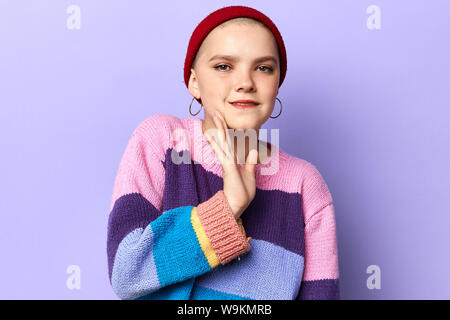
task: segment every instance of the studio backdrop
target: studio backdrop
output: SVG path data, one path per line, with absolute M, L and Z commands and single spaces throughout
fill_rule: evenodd
M 192 97 L 184 85 L 183 65 L 189 38 L 194 28 L 208 14 L 226 5 L 247 5 L 263 12 L 277 24 L 285 42 L 288 59 L 288 70 L 278 95 L 284 104 L 281 116 L 267 121 L 263 128 L 280 128 L 280 148 L 290 154 L 313 163 L 322 174 L 333 197 L 336 219 L 341 299 L 450 299 L 450 234 L 450 61 L 450 2 L 442 0 L 424 1 L 349 0 L 279 1 L 176 1 L 0 0 L 0 125 L 1 166 L 0 299 L 117 299 L 109 282 L 106 250 L 107 226 L 114 179 L 123 153 L 132 132 L 143 120 L 154 114 L 170 114 L 180 118 L 190 118 L 189 107 Z M 191 110 L 199 110 L 195 101 Z

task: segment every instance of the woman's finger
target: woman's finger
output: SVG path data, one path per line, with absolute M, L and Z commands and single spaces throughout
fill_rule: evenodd
M 226 124 L 223 123 L 219 116 L 215 115 L 214 120 L 215 124 L 218 129 L 219 143 L 226 158 L 223 160 L 227 160 L 226 164 L 233 164 L 235 160 L 233 155 L 231 152 L 229 142 L 226 137 L 224 129 L 224 125 L 226 128 Z
M 206 131 L 205 135 L 210 142 L 217 157 L 222 165 L 222 166 L 228 163 L 229 162 L 228 158 L 228 154 L 226 150 L 227 149 L 222 146 L 224 146 L 223 139 L 223 131 L 221 134 L 221 127 L 220 120 L 215 116 L 213 116 L 213 121 L 215 125 L 215 128 L 211 128 Z M 208 132 L 208 131 L 212 131 L 213 132 Z
M 232 152 L 234 148 L 233 149 L 232 145 L 234 142 L 231 137 L 230 134 L 228 126 L 224 118 L 220 112 L 216 110 L 215 112 L 218 118 L 221 120 L 222 124 L 222 125 L 225 129 L 225 130 L 226 150 L 229 155 L 231 161 L 236 162 L 237 164 L 236 157 L 236 151 Z
M 210 144 L 214 151 L 220 163 L 222 164 L 225 157 L 224 151 L 222 149 L 214 139 L 206 133 L 205 135 Z

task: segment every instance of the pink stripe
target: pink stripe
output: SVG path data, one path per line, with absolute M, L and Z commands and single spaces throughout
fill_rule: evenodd
M 308 161 L 304 169 L 303 177 L 303 181 L 301 191 L 303 202 L 303 206 L 304 218 L 306 224 L 312 215 L 320 210 L 325 206 L 333 202 L 332 197 L 327 185 L 318 169 Z
M 336 229 L 334 211 L 334 205 L 331 203 L 312 217 L 305 228 L 305 264 L 303 280 L 335 279 L 339 278 L 337 244 L 336 235 Z
M 113 193 L 110 206 L 110 213 L 116 200 L 124 195 L 137 192 L 145 198 L 154 206 L 161 211 L 162 207 L 162 202 L 165 180 L 165 173 L 162 164 L 169 139 L 165 130 L 161 130 L 162 123 L 168 118 L 163 115 L 152 115 L 143 121 L 136 129 L 133 133 L 127 145 L 119 165 L 114 184 Z
M 286 153 L 278 147 L 274 145 L 276 151 L 279 156 L 273 157 L 272 161 L 278 161 L 278 166 L 274 163 L 270 162 L 262 165 L 260 171 L 264 167 L 271 171 L 270 168 L 279 168 L 273 175 L 266 175 L 262 174 L 256 170 L 257 184 L 257 188 L 265 190 L 278 190 L 291 193 L 299 192 L 299 185 L 301 178 L 303 169 L 308 162 L 299 158 L 293 157 Z M 183 127 L 189 130 L 191 153 L 195 162 L 200 162 L 205 170 L 213 173 L 222 178 L 222 168 L 220 163 L 216 157 L 213 149 L 203 134 L 202 127 L 202 120 L 197 118 L 191 119 L 179 119 Z

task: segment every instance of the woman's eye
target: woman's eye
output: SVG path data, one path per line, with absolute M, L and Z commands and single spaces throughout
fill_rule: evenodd
M 265 68 L 267 71 L 268 72 L 272 72 L 273 70 L 273 68 L 264 66 L 260 66 L 261 68 Z
M 220 65 L 213 67 L 217 70 L 226 71 L 226 70 L 222 68 L 225 67 L 230 67 L 229 66 L 224 64 Z M 257 68 L 264 68 L 265 71 L 269 73 L 273 72 L 273 68 L 264 66 L 260 66 Z
M 222 64 L 223 65 L 219 65 L 213 68 L 217 69 L 215 70 L 220 70 L 224 71 L 224 69 L 219 68 L 222 67 L 229 67 L 229 66 Z

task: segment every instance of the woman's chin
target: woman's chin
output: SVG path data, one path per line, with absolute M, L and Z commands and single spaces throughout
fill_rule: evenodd
M 231 128 L 237 130 L 245 130 L 243 131 L 250 129 L 257 130 L 258 126 L 258 124 L 259 123 L 251 121 L 250 123 L 248 119 L 244 119 L 240 120 L 239 119 L 235 119 L 228 122 L 227 121 L 229 128 Z
M 234 125 L 230 124 L 229 128 L 236 130 L 240 130 L 244 131 L 251 130 L 257 130 L 255 126 L 251 126 L 248 124 L 238 124 Z

